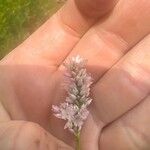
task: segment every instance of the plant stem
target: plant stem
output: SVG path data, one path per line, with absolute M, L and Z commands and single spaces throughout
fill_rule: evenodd
M 76 141 L 76 150 L 80 150 L 80 132 L 79 132 L 75 135 Z

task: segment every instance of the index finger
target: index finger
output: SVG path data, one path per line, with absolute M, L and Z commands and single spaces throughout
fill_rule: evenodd
M 10 55 L 12 56 L 12 55 L 18 58 L 19 56 L 19 62 L 25 61 L 26 62 L 31 63 L 31 58 L 33 62 L 34 58 L 38 58 L 38 63 L 50 63 L 55 65 L 59 65 L 65 58 L 79 40 L 83 35 L 97 19 L 98 17 L 103 15 L 109 11 L 114 5 L 117 0 L 92 0 L 94 1 L 86 0 L 69 0 L 63 7 L 44 24 L 22 44 L 13 51 Z M 10 62 L 10 58 L 13 58 L 13 62 L 14 61 L 14 57 L 10 57 L 8 56 Z M 43 61 L 39 62 L 40 61 L 39 57 Z

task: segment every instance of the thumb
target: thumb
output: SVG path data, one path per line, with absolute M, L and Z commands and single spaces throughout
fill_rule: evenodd
M 38 125 L 38 124 L 30 122 L 20 121 L 11 121 L 9 122 L 5 122 L 0 124 L 0 149 L 7 150 L 15 149 L 16 150 L 57 150 L 73 150 L 72 148 L 68 146 L 64 143 L 54 137 Z

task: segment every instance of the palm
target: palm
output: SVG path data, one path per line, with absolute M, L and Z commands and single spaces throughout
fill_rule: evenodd
M 109 15 L 103 15 L 114 6 L 115 2 L 111 1 L 99 6 L 94 6 L 96 10 L 89 14 L 87 10 L 91 10 L 90 5 L 80 4 L 81 6 L 85 5 L 86 9 L 82 9 L 82 7 L 76 7 L 73 1 L 68 2 L 66 6 L 60 12 L 61 15 L 56 15 L 39 30 L 35 33 L 25 42 L 4 59 L 1 61 L 1 72 L 0 87 L 2 103 L 13 120 L 23 120 L 35 122 L 39 124 L 53 135 L 71 145 L 73 145 L 73 139 L 72 135 L 63 129 L 63 122 L 52 116 L 51 105 L 64 100 L 65 96 L 61 83 L 63 80 L 63 71 L 62 62 L 68 57 L 79 54 L 89 60 L 87 68 L 94 78 L 94 83 L 92 89 L 93 104 L 90 109 L 90 114 L 82 131 L 81 144 L 83 149 L 88 150 L 96 150 L 101 149 L 108 150 L 113 149 L 118 150 L 135 149 L 138 147 L 141 149 L 149 149 L 147 142 L 149 140 L 148 133 L 148 128 L 147 124 L 150 122 L 146 116 L 148 113 L 148 95 L 150 87 L 148 79 L 150 72 L 149 68 L 150 63 L 149 60 L 150 56 L 148 51 L 150 38 L 144 39 L 137 47 L 130 49 L 148 34 L 150 29 L 150 17 L 149 12 L 150 2 L 144 1 L 141 7 L 141 2 L 137 0 L 129 4 L 124 0 L 120 0 L 114 9 Z M 137 105 L 142 99 L 146 100 L 141 104 Z M 94 1 L 99 5 L 103 1 L 99 1 Z M 73 14 L 69 13 L 73 10 Z M 3 120 L 6 120 L 4 115 Z M 77 4 L 82 2 L 77 2 Z

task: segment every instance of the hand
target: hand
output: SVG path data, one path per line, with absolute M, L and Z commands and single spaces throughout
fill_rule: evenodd
M 81 145 L 83 150 L 130 150 L 143 150 L 150 149 L 150 127 L 149 129 L 150 120 L 148 115 L 150 112 L 150 99 L 149 95 L 150 87 L 150 55 L 149 51 L 150 47 L 150 36 L 146 36 L 150 33 L 150 1 L 144 0 L 88 0 L 70 0 L 65 4 L 63 8 L 52 17 L 39 29 L 32 35 L 27 40 L 14 50 L 1 61 L 0 68 L 0 90 L 1 106 L 0 113 L 1 117 L 0 133 L 1 137 L 0 144 L 0 149 L 8 150 L 14 147 L 19 150 L 36 149 L 46 149 L 46 145 L 50 145 L 48 149 L 54 150 L 59 148 L 56 146 L 71 148 L 58 140 L 59 139 L 73 147 L 74 143 L 73 136 L 67 131 L 63 129 L 64 122 L 54 117 L 51 111 L 51 104 L 58 104 L 65 99 L 65 95 L 64 90 L 61 85 L 63 80 L 63 73 L 64 69 L 61 63 L 66 59 L 77 54 L 89 60 L 87 68 L 94 78 L 94 82 L 91 93 L 93 99 L 93 103 L 90 109 L 90 114 L 83 128 L 81 138 Z

